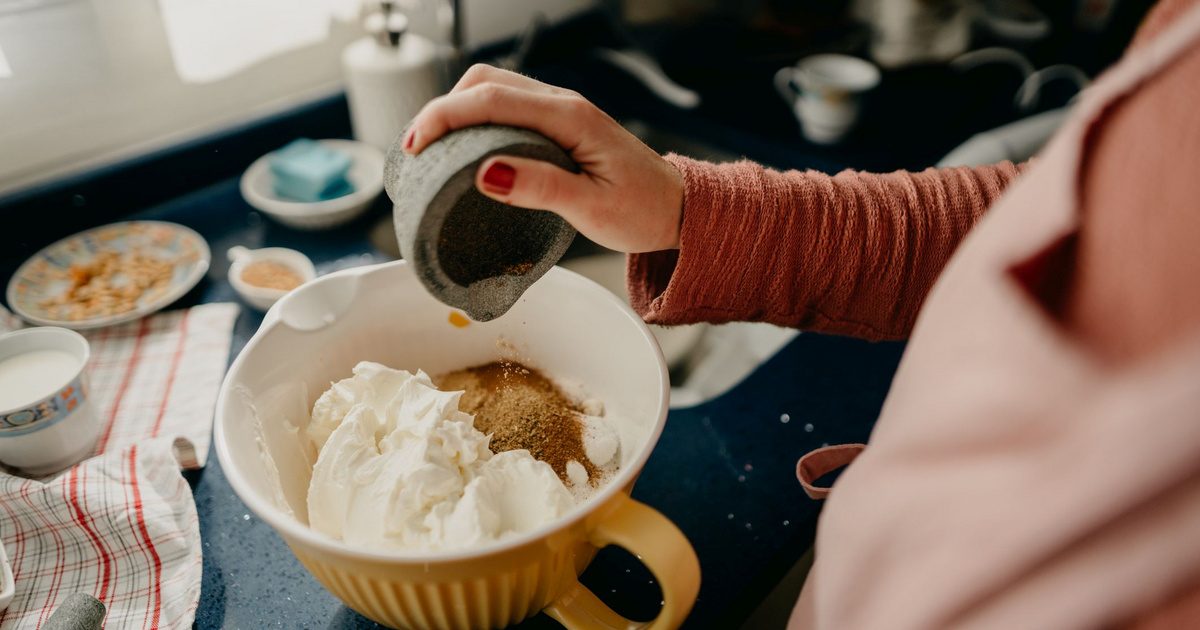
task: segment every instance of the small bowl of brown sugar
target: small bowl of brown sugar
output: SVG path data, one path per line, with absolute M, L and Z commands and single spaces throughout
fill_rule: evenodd
M 228 250 L 227 256 L 231 263 L 228 275 L 231 285 L 247 304 L 260 311 L 266 311 L 279 299 L 289 292 L 316 277 L 315 269 L 310 259 L 299 251 L 278 247 L 251 250 L 239 245 Z

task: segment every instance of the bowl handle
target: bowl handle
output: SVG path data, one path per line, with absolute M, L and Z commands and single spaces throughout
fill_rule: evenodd
M 590 542 L 599 548 L 614 544 L 621 546 L 643 561 L 660 583 L 664 598 L 663 607 L 656 618 L 648 622 L 634 622 L 616 613 L 576 579 L 544 611 L 568 629 L 620 629 L 641 628 L 654 629 L 679 627 L 687 617 L 696 599 L 700 584 L 700 569 L 697 556 L 683 533 L 661 513 L 636 500 L 622 496 L 619 505 L 608 513 L 591 532 Z

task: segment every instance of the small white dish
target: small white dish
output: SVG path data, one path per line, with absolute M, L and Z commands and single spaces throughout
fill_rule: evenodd
M 71 361 L 65 364 L 34 361 L 11 363 L 10 377 L 22 383 L 5 392 L 5 408 L 0 408 L 0 461 L 34 476 L 46 475 L 64 469 L 89 455 L 94 447 L 102 428 L 89 395 L 85 369 L 91 354 L 87 339 L 75 331 L 53 327 L 37 327 L 19 330 L 0 336 L 0 362 L 17 361 L 50 355 L 70 355 Z M 13 396 L 14 391 L 29 393 L 29 398 Z
M 12 570 L 2 541 L 0 541 L 0 613 L 6 610 L 14 597 L 15 591 L 15 584 Z
M 252 250 L 241 246 L 236 246 L 228 250 L 227 255 L 231 264 L 228 274 L 229 282 L 246 303 L 257 310 L 266 311 L 279 299 L 290 291 L 286 290 L 259 287 L 248 283 L 241 277 L 247 266 L 255 262 L 266 261 L 275 262 L 287 267 L 299 275 L 302 281 L 301 285 L 314 279 L 316 275 L 314 266 L 310 259 L 299 251 L 279 247 L 265 248 Z
M 247 169 L 240 180 L 240 193 L 250 205 L 282 224 L 301 230 L 322 230 L 349 222 L 363 213 L 383 190 L 384 154 L 378 149 L 365 143 L 351 140 L 327 139 L 317 141 L 326 147 L 350 155 L 352 162 L 347 178 L 355 186 L 352 193 L 333 199 L 315 202 L 288 201 L 275 195 L 269 161 L 271 154 L 263 155 Z

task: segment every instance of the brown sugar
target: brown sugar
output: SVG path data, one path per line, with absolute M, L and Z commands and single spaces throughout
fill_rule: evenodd
M 584 467 L 592 484 L 598 480 L 597 469 L 586 456 L 579 406 L 565 395 L 556 385 L 536 370 L 512 361 L 499 361 L 445 374 L 438 378 L 439 389 L 465 391 L 459 403 L 460 410 L 475 415 L 475 428 L 491 436 L 491 449 L 495 452 L 525 449 L 535 458 L 549 464 L 564 482 L 570 484 L 566 468 L 568 462 L 574 460 Z
M 299 274 L 286 265 L 271 261 L 256 261 L 246 266 L 241 275 L 242 280 L 251 285 L 264 288 L 288 291 L 301 285 L 304 281 Z

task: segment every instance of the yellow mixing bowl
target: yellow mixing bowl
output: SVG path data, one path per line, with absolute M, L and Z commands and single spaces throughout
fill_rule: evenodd
M 409 266 L 399 262 L 340 271 L 302 286 L 271 307 L 262 326 L 235 361 L 224 382 L 218 403 L 215 433 L 216 451 L 231 485 L 248 507 L 280 534 L 307 569 L 350 608 L 385 625 L 404 628 L 496 628 L 515 623 L 543 610 L 569 628 L 676 628 L 687 617 L 699 589 L 699 565 L 693 549 L 678 528 L 658 512 L 628 496 L 662 430 L 668 409 L 669 386 L 665 362 L 649 329 L 620 299 L 588 279 L 557 267 L 536 283 L 509 313 L 493 322 L 467 324 L 426 294 Z M 308 528 L 306 498 L 313 456 L 299 438 L 314 401 L 332 382 L 349 376 L 353 365 L 362 360 L 433 374 L 492 361 L 512 353 L 551 376 L 581 384 L 589 395 L 605 402 L 607 416 L 619 419 L 621 469 L 596 495 L 558 521 L 527 533 L 472 550 L 432 553 L 383 551 L 349 545 Z M 661 585 L 665 602 L 657 618 L 643 625 L 619 616 L 576 580 L 600 547 L 612 544 L 626 548 L 648 567 Z

